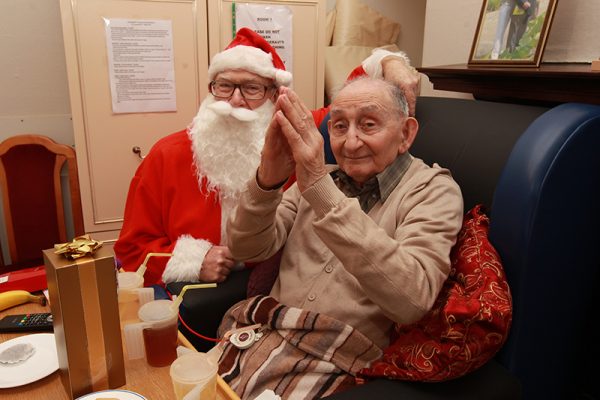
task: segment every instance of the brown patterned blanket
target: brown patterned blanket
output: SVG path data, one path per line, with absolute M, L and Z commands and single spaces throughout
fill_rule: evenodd
M 248 348 L 243 350 L 235 346 L 230 342 L 226 343 L 219 364 L 219 373 L 224 379 L 242 399 L 253 399 L 267 389 L 271 389 L 283 399 L 317 399 L 354 385 L 356 373 L 381 356 L 383 352 L 372 341 L 351 326 L 325 315 L 282 305 L 270 296 L 257 296 L 238 303 L 227 312 L 219 329 L 219 337 L 223 337 L 226 332 L 245 326 L 260 324 L 259 332 L 263 335 Z

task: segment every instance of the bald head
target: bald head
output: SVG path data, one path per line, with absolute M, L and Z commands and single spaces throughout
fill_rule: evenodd
M 330 113 L 331 117 L 328 124 L 331 147 L 340 168 L 358 184 L 362 184 L 385 169 L 401 154 L 407 152 L 415 137 L 418 125 L 415 119 L 408 116 L 408 106 L 402 91 L 391 83 L 378 79 L 360 78 L 349 82 L 343 87 L 334 99 Z

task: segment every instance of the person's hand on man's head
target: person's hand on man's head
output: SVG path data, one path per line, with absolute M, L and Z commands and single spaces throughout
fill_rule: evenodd
M 203 282 L 221 282 L 225 281 L 234 266 L 235 262 L 228 247 L 224 246 L 212 246 L 206 254 L 202 264 L 199 276 L 199 280 Z
M 393 83 L 402 89 L 408 104 L 410 116 L 414 116 L 416 107 L 416 99 L 419 92 L 420 82 L 420 74 L 416 69 L 408 65 L 404 59 L 391 55 L 382 59 L 381 64 L 382 66 L 384 79 Z

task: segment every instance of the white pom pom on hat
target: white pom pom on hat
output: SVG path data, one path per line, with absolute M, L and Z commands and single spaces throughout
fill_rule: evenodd
M 226 49 L 214 56 L 208 70 L 209 80 L 213 80 L 217 74 L 226 70 L 235 69 L 241 69 L 249 71 L 266 78 L 273 79 L 277 86 L 289 86 L 292 81 L 292 74 L 285 70 L 285 65 L 272 46 L 260 35 L 248 28 L 244 27 L 239 30 L 235 37 Z

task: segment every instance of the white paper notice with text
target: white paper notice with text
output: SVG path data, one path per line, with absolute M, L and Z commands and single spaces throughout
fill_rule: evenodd
M 114 113 L 129 113 L 162 112 L 176 111 L 176 98 L 174 64 L 172 22 L 168 20 L 146 20 L 112 19 L 104 18 L 112 100 L 112 109 Z
M 276 51 L 284 63 L 287 71 L 293 73 L 292 23 L 293 15 L 291 9 L 287 6 L 260 5 L 258 4 L 242 4 L 236 3 L 235 10 L 235 22 L 237 31 L 243 27 L 250 28 L 262 36 Z

